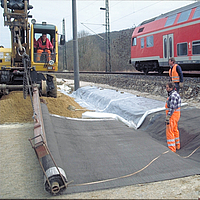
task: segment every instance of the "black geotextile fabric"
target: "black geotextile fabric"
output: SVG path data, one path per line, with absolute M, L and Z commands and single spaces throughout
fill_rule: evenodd
M 41 104 L 42 113 L 43 117 L 43 121 L 46 138 L 47 144 L 50 151 L 53 156 L 54 159 L 56 164 L 61 168 L 63 169 L 63 165 L 62 160 L 59 153 L 60 149 L 58 148 L 56 136 L 54 132 L 53 125 L 53 124 L 51 121 L 51 120 L 47 106 L 45 104 Z M 42 158 L 42 163 L 45 171 L 52 167 L 55 167 L 55 165 L 52 159 L 49 154 Z
M 166 180 L 183 177 L 191 175 L 200 174 L 199 161 L 199 149 L 190 157 L 186 159 L 181 157 L 190 154 L 192 150 L 200 144 L 200 134 L 198 128 L 200 117 L 199 110 L 191 109 L 182 111 L 180 123 L 181 133 L 182 148 L 179 152 L 181 156 L 172 152 L 167 147 L 165 133 L 164 112 L 150 115 L 145 121 L 140 130 L 136 130 L 129 128 L 122 123 L 114 120 L 79 120 L 63 118 L 52 116 L 50 118 L 53 125 L 56 141 L 51 139 L 46 131 L 46 136 L 48 139 L 48 143 L 52 143 L 58 147 L 59 151 L 59 155 L 62 161 L 62 165 L 69 181 L 75 181 L 69 185 L 65 193 L 69 193 L 84 192 L 102 189 L 106 189 L 142 183 Z
M 180 133 L 180 139 L 181 149 L 176 152 L 180 155 L 180 156 L 185 157 L 192 153 L 192 155 L 188 158 L 199 162 L 200 162 L 200 109 L 197 109 L 193 107 L 182 107 L 181 110 L 181 116 L 178 124 L 178 128 Z M 165 120 L 165 111 L 155 113 L 148 116 L 147 117 L 140 128 L 140 130 L 141 130 L 148 133 L 151 137 L 160 143 L 166 146 L 166 137 L 165 130 L 166 130 L 164 122 Z

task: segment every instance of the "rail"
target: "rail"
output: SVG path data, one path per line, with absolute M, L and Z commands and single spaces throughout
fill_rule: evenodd
M 98 75 L 134 75 L 149 76 L 166 77 L 170 76 L 169 75 L 168 71 L 163 72 L 163 74 L 159 74 L 156 72 L 150 72 L 146 75 L 142 72 L 132 71 L 134 72 L 121 72 L 115 71 L 111 72 L 97 71 L 79 71 L 79 74 L 86 74 L 93 75 L 91 74 Z M 193 71 L 195 72 L 189 71 L 183 71 L 183 76 L 186 77 L 192 77 L 190 78 L 196 77 L 200 77 L 200 71 Z M 44 71 L 42 71 L 42 73 L 55 74 L 72 74 L 75 72 L 73 71 L 59 71 L 55 72 L 49 71 L 50 72 Z

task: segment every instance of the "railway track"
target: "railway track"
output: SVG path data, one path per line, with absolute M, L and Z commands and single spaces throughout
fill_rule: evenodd
M 112 73 L 98 72 L 80 72 L 80 81 L 90 82 L 98 84 L 106 84 L 113 87 L 124 89 L 129 89 L 138 91 L 142 92 L 146 92 L 151 94 L 158 95 L 166 97 L 167 95 L 165 88 L 166 84 L 169 80 L 169 77 L 167 72 L 160 75 L 157 73 L 150 73 L 147 75 L 142 74 L 144 73 L 134 72 L 116 72 Z M 193 99 L 199 101 L 200 101 L 200 76 L 193 76 L 196 74 L 192 74 L 192 75 L 188 73 L 189 74 L 184 74 L 184 85 L 182 89 L 181 87 L 180 94 L 183 100 L 184 99 Z M 74 73 L 72 72 L 59 72 L 55 74 L 57 78 L 70 79 L 74 80 Z
M 139 80 L 139 81 L 143 80 L 144 81 L 146 80 L 148 83 L 153 82 L 160 82 L 160 85 L 169 81 L 169 76 L 168 72 L 162 73 L 164 74 L 153 73 L 153 72 L 146 75 L 144 73 L 138 72 L 108 72 L 110 73 L 102 72 L 79 72 L 81 82 L 82 81 L 84 81 L 97 83 L 101 83 L 105 84 L 105 80 L 107 85 L 108 84 L 112 84 L 112 82 L 116 80 L 117 81 L 122 80 L 128 83 L 133 79 Z M 196 84 L 196 85 L 200 85 L 200 72 L 194 72 L 196 73 L 188 72 L 183 72 L 183 74 L 185 86 L 188 86 Z M 53 74 L 55 74 L 57 78 L 61 78 L 74 79 L 74 72 L 57 72 Z M 118 84 L 118 87 L 122 86 Z
M 97 75 L 133 75 L 150 76 L 156 76 L 160 77 L 161 76 L 168 77 L 169 75 L 167 71 L 166 71 L 161 74 L 156 73 L 158 72 L 150 72 L 146 75 L 142 72 L 135 72 L 137 71 L 129 72 L 111 72 L 95 71 L 80 71 L 79 74 Z M 189 71 L 183 71 L 183 76 L 186 77 L 198 77 L 196 78 L 200 77 L 200 71 L 193 71 L 195 72 Z M 61 74 L 72 74 L 75 72 L 71 71 L 64 72 L 62 71 L 58 71 L 58 72 L 53 73 L 58 75 Z M 52 72 L 47 73 L 49 74 Z M 44 71 L 43 73 L 45 73 Z

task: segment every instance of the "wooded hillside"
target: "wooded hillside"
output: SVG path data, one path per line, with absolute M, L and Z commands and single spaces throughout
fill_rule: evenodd
M 106 65 L 106 43 L 105 41 L 106 37 L 106 33 L 100 34 L 101 38 L 97 35 L 89 35 L 89 33 L 83 31 L 78 33 L 78 37 L 79 59 L 79 71 L 105 71 Z M 131 36 L 133 32 L 134 28 L 128 29 L 119 31 L 115 31 L 110 33 L 110 39 L 111 61 L 111 65 L 112 71 L 126 71 L 133 70 L 133 66 L 129 64 L 130 57 L 131 53 L 130 51 L 131 47 Z M 64 52 L 64 46 L 59 45 L 59 71 L 66 70 L 73 71 L 73 41 L 71 40 L 65 43 L 66 52 L 66 56 L 63 58 Z

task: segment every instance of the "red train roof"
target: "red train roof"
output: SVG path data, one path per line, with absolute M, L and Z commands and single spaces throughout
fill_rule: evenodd
M 199 6 L 200 6 L 200 2 L 197 2 L 190 4 L 181 8 L 171 11 L 148 20 L 144 21 L 138 26 L 134 29 L 132 36 L 133 37 L 139 36 L 145 34 L 152 32 L 157 31 L 164 28 L 168 17 L 177 14 L 176 19 L 173 25 L 172 26 L 176 25 L 179 17 L 180 13 L 188 10 L 193 9 Z M 194 9 L 192 13 L 191 11 L 190 18 L 189 16 L 188 20 L 191 20 L 192 15 L 194 14 Z

